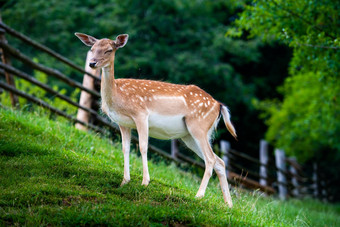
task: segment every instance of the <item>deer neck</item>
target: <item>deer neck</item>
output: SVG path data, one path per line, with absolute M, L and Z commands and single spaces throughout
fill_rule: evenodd
M 116 85 L 114 75 L 114 55 L 111 60 L 111 64 L 107 66 L 102 68 L 101 88 L 101 94 L 102 100 L 107 106 L 111 106 L 113 104 L 115 93 L 116 95 Z

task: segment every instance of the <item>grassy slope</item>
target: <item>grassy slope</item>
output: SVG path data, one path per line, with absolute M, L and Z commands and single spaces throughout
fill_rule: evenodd
M 199 186 L 200 179 L 190 174 L 179 170 L 173 165 L 157 164 L 149 162 L 151 182 L 148 187 L 141 186 L 141 160 L 135 154 L 131 154 L 131 183 L 119 188 L 123 175 L 123 157 L 119 144 L 113 144 L 109 141 L 92 134 L 87 134 L 76 130 L 66 124 L 51 121 L 37 115 L 0 109 L 0 225 L 14 224 L 35 226 L 40 225 L 80 225 L 85 224 L 118 225 L 195 225 L 207 226 L 216 225 L 249 226 L 333 226 L 340 225 L 340 211 L 339 206 L 333 206 L 310 200 L 306 201 L 291 200 L 287 202 L 283 202 L 270 198 L 263 198 L 258 195 L 240 192 L 238 196 L 232 194 L 234 205 L 234 209 L 228 209 L 224 203 L 216 180 L 212 180 L 209 184 L 206 195 L 203 199 L 197 200 L 194 196 Z

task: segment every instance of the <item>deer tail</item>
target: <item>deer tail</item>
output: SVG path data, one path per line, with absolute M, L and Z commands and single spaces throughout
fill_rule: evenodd
M 230 114 L 229 109 L 225 106 L 221 104 L 221 113 L 223 117 L 223 119 L 228 130 L 235 139 L 237 140 L 236 130 L 235 129 L 230 120 Z

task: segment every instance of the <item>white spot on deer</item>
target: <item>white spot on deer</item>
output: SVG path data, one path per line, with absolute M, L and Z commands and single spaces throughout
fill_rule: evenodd
M 153 89 L 151 89 L 151 92 L 155 92 L 155 90 Z
M 124 90 L 121 86 L 120 89 L 121 91 L 125 91 Z
M 208 105 L 210 105 L 210 101 L 208 101 Z
M 143 102 L 143 98 L 139 96 L 138 98 Z
M 190 91 L 190 95 L 193 95 L 192 91 L 191 93 Z
M 153 98 L 149 97 L 149 101 L 152 101 L 152 99 Z
M 203 104 L 205 105 L 205 107 L 209 106 L 206 104 L 208 103 Z

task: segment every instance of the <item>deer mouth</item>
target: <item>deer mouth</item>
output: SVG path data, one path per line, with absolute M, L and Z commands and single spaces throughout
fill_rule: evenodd
M 89 65 L 92 69 L 103 68 L 108 67 L 110 65 L 109 62 L 101 60 L 100 61 L 92 62 L 89 63 Z

